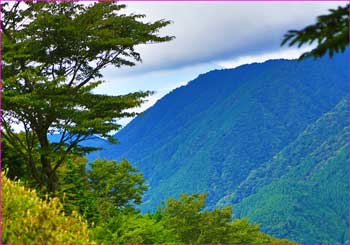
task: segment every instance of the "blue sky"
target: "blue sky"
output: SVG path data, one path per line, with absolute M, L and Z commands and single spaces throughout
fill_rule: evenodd
M 161 34 L 176 36 L 175 40 L 165 43 L 137 46 L 136 50 L 140 52 L 143 62 L 133 67 L 118 68 L 107 67 L 103 72 L 106 83 L 97 88 L 94 92 L 105 94 L 116 95 L 143 90 L 151 90 L 157 92 L 137 111 L 143 111 L 153 104 L 160 98 L 175 88 L 184 85 L 195 78 L 200 74 L 214 69 L 231 68 L 239 65 L 279 58 L 296 58 L 304 51 L 311 48 L 307 47 L 301 49 L 284 47 L 280 47 L 281 40 L 286 31 L 292 29 L 300 29 L 315 22 L 316 16 L 327 13 L 329 8 L 334 8 L 347 3 L 341 2 L 160 2 L 124 2 L 127 6 L 125 13 L 147 14 L 144 21 L 152 21 L 160 19 L 170 20 L 174 23 L 162 29 Z M 131 119 L 124 119 L 119 122 L 125 126 Z

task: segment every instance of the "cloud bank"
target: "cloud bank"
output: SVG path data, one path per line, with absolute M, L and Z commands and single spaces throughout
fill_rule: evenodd
M 185 84 L 199 75 L 214 69 L 229 68 L 244 64 L 256 62 L 262 62 L 269 59 L 286 58 L 290 59 L 295 58 L 311 47 L 300 49 L 280 46 L 283 35 L 290 29 L 300 29 L 315 22 L 317 16 L 327 14 L 329 9 L 333 9 L 340 5 L 345 5 L 345 2 L 163 2 L 158 1 L 154 2 L 124 2 L 127 6 L 125 13 L 146 14 L 145 22 L 162 19 L 171 20 L 172 24 L 162 29 L 160 34 L 175 36 L 175 40 L 165 43 L 142 45 L 135 48 L 141 55 L 143 62 L 133 67 L 125 67 L 118 69 L 111 67 L 106 68 L 103 73 L 107 82 L 95 90 L 98 93 L 118 95 L 141 90 L 151 90 L 157 92 L 138 110 L 142 111 L 153 105 L 157 100 L 175 88 Z M 122 120 L 125 125 L 129 120 Z

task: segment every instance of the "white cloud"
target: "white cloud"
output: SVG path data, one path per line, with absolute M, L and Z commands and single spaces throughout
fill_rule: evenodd
M 310 48 L 302 48 L 300 49 L 288 49 L 278 50 L 273 52 L 269 52 L 255 55 L 239 56 L 241 57 L 220 61 L 218 61 L 217 64 L 224 68 L 233 68 L 237 67 L 241 65 L 255 63 L 260 63 L 273 59 L 295 59 L 299 58 L 301 54 L 308 50 Z
M 315 22 L 316 16 L 327 13 L 329 9 L 345 3 L 336 2 L 256 2 L 160 2 L 127 2 L 127 12 L 144 13 L 148 16 L 146 20 L 151 21 L 162 19 L 173 20 L 172 24 L 162 30 L 161 34 L 174 35 L 177 39 L 166 43 L 139 46 L 138 48 L 143 58 L 143 63 L 131 68 L 120 69 L 119 74 L 159 70 L 180 67 L 236 57 L 254 55 L 264 52 L 272 52 L 279 48 L 283 36 L 289 29 L 298 29 Z
M 283 47 L 279 47 L 283 36 L 289 29 L 300 29 L 315 22 L 317 16 L 327 13 L 329 9 L 346 4 L 342 2 L 196 2 L 158 2 L 127 2 L 126 13 L 142 13 L 147 15 L 146 21 L 153 21 L 161 19 L 173 20 L 172 24 L 166 27 L 160 33 L 164 35 L 174 35 L 176 39 L 166 43 L 139 46 L 135 49 L 140 52 L 143 60 L 143 64 L 138 64 L 134 67 L 126 67 L 119 69 L 109 67 L 104 72 L 105 78 L 108 82 L 96 89 L 96 93 L 121 94 L 143 90 L 150 90 L 158 92 L 151 97 L 149 101 L 136 111 L 142 111 L 150 107 L 160 98 L 177 87 L 185 84 L 199 75 L 214 69 L 231 68 L 244 64 L 282 58 L 291 59 L 296 58 L 309 47 L 302 49 Z M 124 125 L 131 119 L 124 119 L 119 122 Z

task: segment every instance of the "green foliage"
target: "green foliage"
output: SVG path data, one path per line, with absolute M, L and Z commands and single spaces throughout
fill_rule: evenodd
M 178 241 L 171 230 L 165 228 L 163 223 L 154 219 L 151 215 L 142 215 L 144 216 L 139 215 L 127 216 L 122 228 L 126 232 L 123 232 L 122 236 L 118 239 L 118 243 L 123 243 L 121 244 L 130 243 L 154 244 L 167 243 L 177 243 Z
M 143 194 L 147 189 L 144 183 L 145 181 L 142 174 L 137 172 L 136 168 L 132 167 L 130 163 L 125 159 L 118 163 L 115 161 L 111 161 L 99 159 L 90 164 L 91 170 L 88 171 L 89 183 L 97 198 L 103 199 L 105 198 L 117 208 L 126 208 L 131 207 L 135 204 L 140 204 Z
M 77 157 L 71 157 L 69 160 L 59 172 L 60 181 L 60 187 L 58 191 L 58 195 L 62 201 L 66 212 L 70 213 L 74 211 L 78 212 L 86 218 L 92 226 L 96 225 L 105 224 L 107 220 L 114 219 L 122 214 L 132 213 L 136 213 L 135 204 L 140 204 L 144 192 L 147 188 L 144 183 L 145 181 L 142 174 L 127 161 L 125 160 L 120 162 L 104 160 L 99 159 L 89 164 L 89 170 L 85 171 L 87 162 L 85 158 Z
M 87 224 L 76 212 L 69 216 L 65 216 L 61 205 L 58 199 L 42 200 L 38 197 L 36 191 L 25 187 L 18 181 L 10 181 L 3 173 L 2 176 L 2 243 L 5 244 L 52 244 L 83 244 L 92 243 L 90 239 Z
M 3 135 L 14 148 L 23 156 L 39 154 L 40 168 L 29 159 L 24 159 L 32 177 L 43 189 L 53 193 L 58 189 L 57 169 L 63 164 L 69 154 L 83 154 L 97 149 L 93 147 L 82 147 L 81 142 L 97 135 L 107 138 L 112 142 L 116 142 L 108 133 L 121 127 L 117 123 L 118 118 L 133 116 L 136 114 L 126 110 L 139 106 L 151 92 L 137 92 L 119 96 L 111 96 L 92 93 L 93 89 L 103 82 L 101 70 L 109 65 L 116 67 L 132 66 L 141 61 L 140 54 L 133 49 L 135 45 L 169 41 L 173 37 L 157 35 L 160 29 L 166 26 L 171 22 L 162 20 L 146 23 L 141 20 L 144 16 L 135 14 L 127 15 L 119 13 L 125 6 L 112 1 L 103 1 L 87 5 L 75 1 L 63 2 L 26 2 L 20 1 L 12 4 L 2 2 L 2 57 L 3 61 L 2 114 Z M 25 137 L 24 141 L 18 138 L 12 131 L 15 124 L 23 125 Z M 56 142 L 49 142 L 47 134 L 57 131 L 62 137 Z
M 228 70 L 214 71 L 202 75 L 187 85 L 177 89 L 160 100 L 141 117 L 136 118 L 115 136 L 122 142 L 116 147 L 112 145 L 102 145 L 107 149 L 98 153 L 100 156 L 113 159 L 125 157 L 131 161 L 144 173 L 150 187 L 145 194 L 141 209 L 145 211 L 152 211 L 163 200 L 173 196 L 178 197 L 182 192 L 195 193 L 208 192 L 206 207 L 210 210 L 223 206 L 234 205 L 234 214 L 238 217 L 248 217 L 252 222 L 261 224 L 261 230 L 275 236 L 288 238 L 299 242 L 314 243 L 325 241 L 345 242 L 346 224 L 344 223 L 346 210 L 344 178 L 332 178 L 338 173 L 327 167 L 329 178 L 335 181 L 333 187 L 325 185 L 323 191 L 307 188 L 299 191 L 273 195 L 273 191 L 265 192 L 259 190 L 275 181 L 274 190 L 279 193 L 277 181 L 298 166 L 314 166 L 314 171 L 306 171 L 315 174 L 321 170 L 329 157 L 340 149 L 346 138 L 347 113 L 346 104 L 348 72 L 347 54 L 337 54 L 333 58 L 325 57 L 318 59 L 305 59 L 301 62 L 281 60 L 270 61 L 260 64 L 252 64 Z M 308 179 L 304 175 L 289 177 L 288 182 L 292 187 L 294 182 L 306 183 Z M 259 192 L 253 208 L 249 208 L 253 202 L 248 201 L 239 205 L 241 201 Z M 310 205 L 299 205 L 300 200 L 308 200 Z M 345 174 L 347 168 L 342 165 L 340 171 Z M 326 207 L 331 203 L 335 212 Z M 323 215 L 329 217 L 328 222 L 324 222 Z M 323 184 L 328 181 L 319 179 Z M 288 184 L 282 186 L 288 190 Z M 321 216 L 317 210 L 323 210 Z
M 87 162 L 86 158 L 78 157 L 74 156 L 70 156 L 66 161 L 66 163 L 59 169 L 58 174 L 60 181 L 59 190 L 58 188 L 57 195 L 63 204 L 64 208 L 67 213 L 78 212 L 86 218 L 91 214 L 93 207 L 94 203 L 91 196 L 91 190 L 89 187 L 88 176 L 86 170 L 86 166 Z
M 7 169 L 7 177 L 13 180 L 17 178 L 19 178 L 22 180 L 26 180 L 31 179 L 26 166 L 26 162 L 22 155 L 18 154 L 18 152 L 17 148 L 13 147 L 6 139 L 7 138 L 2 138 L 1 141 L 1 145 L 2 149 L 1 154 L 2 167 L 3 169 Z M 19 137 L 21 137 L 20 134 Z
M 347 227 L 348 209 L 348 171 L 349 153 L 348 144 L 347 99 L 342 99 L 334 109 L 325 114 L 314 123 L 308 126 L 295 140 L 272 159 L 267 162 L 248 177 L 241 185 L 237 192 L 231 194 L 240 198 L 221 203 L 225 204 L 240 201 L 235 207 L 237 217 L 248 217 L 254 222 L 261 224 L 264 232 L 281 237 L 286 237 L 304 243 L 347 243 L 349 234 Z
M 172 231 L 165 228 L 163 223 L 155 219 L 149 214 L 145 215 L 130 213 L 126 214 L 124 213 L 110 218 L 106 222 L 99 225 L 92 229 L 93 238 L 100 243 L 117 244 L 127 244 L 131 243 L 136 244 L 160 244 L 179 243 Z
M 87 206 L 88 211 L 86 214 L 87 219 L 98 227 L 105 227 L 106 223 L 110 227 L 110 223 L 114 224 L 116 218 L 123 214 L 137 213 L 135 206 L 135 204 L 140 204 L 143 193 L 147 188 L 144 184 L 145 181 L 142 174 L 138 173 L 136 168 L 133 168 L 128 161 L 124 160 L 118 163 L 114 161 L 101 160 L 99 159 L 90 164 L 91 168 L 88 172 L 89 186 L 89 190 Z M 117 228 L 113 227 L 112 231 Z
M 274 238 L 259 231 L 259 225 L 252 225 L 245 219 L 231 221 L 231 217 L 232 211 L 231 207 L 220 208 L 210 211 L 204 211 L 206 194 L 194 194 L 192 195 L 182 194 L 178 200 L 174 199 L 170 199 L 154 213 L 143 215 L 135 213 L 120 213 L 110 218 L 92 229 L 93 238 L 100 243 L 112 243 L 123 244 L 127 243 L 158 244 L 180 244 L 199 244 L 220 243 L 255 244 L 270 243 L 289 244 L 293 242 L 287 240 Z
M 277 239 L 259 231 L 259 225 L 250 225 L 246 219 L 239 220 L 237 219 L 231 222 L 232 211 L 231 207 L 218 208 L 211 211 L 204 210 L 205 206 L 206 194 L 194 194 L 192 195 L 182 194 L 178 200 L 172 199 L 167 200 L 166 206 L 161 209 L 162 222 L 164 222 L 164 227 L 172 231 L 175 235 L 178 241 L 188 244 L 207 244 L 211 243 L 242 244 L 281 243 L 287 244 L 292 242 L 287 240 Z
M 301 30 L 291 30 L 285 35 L 281 45 L 288 43 L 290 47 L 296 44 L 300 47 L 305 44 L 311 44 L 315 42 L 317 43 L 317 47 L 312 50 L 301 55 L 300 59 L 311 56 L 316 58 L 321 57 L 328 53 L 332 57 L 334 53 L 344 52 L 349 43 L 349 12 L 350 4 L 340 7 L 336 9 L 329 9 L 330 13 L 326 15 L 322 15 L 318 17 L 316 23 L 308 26 Z
M 180 196 L 179 200 L 171 199 L 167 200 L 167 205 L 164 210 L 164 217 L 166 227 L 173 230 L 177 235 L 179 240 L 185 243 L 196 243 L 201 232 L 201 224 L 203 221 L 201 220 L 202 216 L 200 212 L 204 205 L 206 195 L 200 194 L 196 194 L 189 196 L 184 194 Z M 230 217 L 229 213 L 228 220 Z
M 3 194 L 4 242 L 37 243 L 89 243 L 88 233 L 96 243 L 112 244 L 139 243 L 145 244 L 198 243 L 291 243 L 290 241 L 277 239 L 261 232 L 258 225 L 250 225 L 247 220 L 235 220 L 231 223 L 232 207 L 219 208 L 211 211 L 205 210 L 206 194 L 181 195 L 179 200 L 170 199 L 154 213 L 142 215 L 135 209 L 134 204 L 140 204 L 142 195 L 145 189 L 143 176 L 125 160 L 118 163 L 114 161 L 100 160 L 91 163 L 89 171 L 85 170 L 86 159 L 70 156 L 69 160 L 59 172 L 61 184 L 57 194 L 63 200 L 63 205 L 55 198 L 48 200 L 43 200 L 38 197 L 35 191 L 26 189 L 18 182 L 12 182 L 5 177 L 4 181 Z M 89 222 L 89 231 L 88 223 L 82 220 L 78 214 L 82 214 Z M 22 227 L 26 227 L 24 233 Z
M 144 173 L 150 187 L 146 193 L 141 207 L 144 212 L 153 211 L 162 200 L 185 193 L 197 193 L 208 192 L 207 206 L 213 209 L 221 198 L 234 192 L 249 175 L 263 164 L 270 160 L 284 148 L 294 141 L 303 130 L 336 105 L 347 94 L 347 55 L 343 54 L 330 59 L 326 57 L 317 60 L 307 59 L 300 62 L 288 60 L 269 61 L 261 64 L 252 64 L 228 70 L 212 71 L 197 78 L 187 85 L 177 89 L 163 98 L 141 116 L 136 118 L 115 136 L 121 143 L 117 145 L 101 145 L 105 149 L 95 154 L 102 158 L 113 159 L 127 158 Z M 89 157 L 93 158 L 93 152 Z

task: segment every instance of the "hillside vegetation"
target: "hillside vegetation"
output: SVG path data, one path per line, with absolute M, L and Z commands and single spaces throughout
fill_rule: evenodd
M 324 115 L 299 135 L 297 139 L 260 168 L 250 174 L 246 181 L 241 184 L 236 193 L 232 194 L 233 199 L 226 203 L 238 203 L 237 197 L 244 198 L 235 208 L 237 216 L 249 217 L 255 222 L 263 224 L 263 230 L 271 234 L 289 238 L 304 243 L 316 243 L 320 241 L 324 243 L 346 243 L 348 228 L 348 168 L 349 156 L 348 139 L 347 104 L 344 98 L 334 109 Z
M 72 192 L 67 193 L 69 198 L 64 200 L 63 206 L 57 198 L 42 200 L 34 190 L 28 188 L 18 181 L 9 180 L 3 173 L 2 204 L 3 233 L 2 244 L 93 244 L 92 239 L 99 244 L 128 244 L 132 243 L 147 244 L 158 244 L 162 243 L 175 244 L 189 243 L 193 244 L 214 243 L 227 243 L 260 244 L 264 243 L 283 244 L 289 244 L 294 243 L 285 239 L 278 239 L 260 231 L 260 225 L 249 223 L 247 219 L 237 219 L 231 220 L 232 214 L 232 207 L 219 208 L 212 211 L 204 211 L 206 195 L 202 194 L 190 195 L 182 195 L 179 200 L 171 199 L 167 200 L 155 213 L 143 215 L 131 208 L 127 209 L 116 208 L 113 204 L 113 199 L 109 199 L 107 195 L 97 196 L 92 197 L 93 193 L 87 193 L 82 197 L 78 195 L 80 181 L 70 184 L 76 193 L 73 197 L 69 196 Z M 119 164 L 109 162 L 121 168 L 126 166 L 126 162 Z M 97 161 L 95 165 L 109 163 L 105 161 Z M 117 195 L 126 194 L 125 191 L 119 190 Z M 78 213 L 79 208 L 82 212 L 84 219 Z M 99 175 L 100 170 L 96 170 L 95 175 Z M 100 186 L 105 185 L 102 180 Z M 77 210 L 71 208 L 75 206 Z
M 187 85 L 174 90 L 141 115 L 114 136 L 120 141 L 120 145 L 101 144 L 104 150 L 90 155 L 90 160 L 99 157 L 113 159 L 128 158 L 144 173 L 150 188 L 145 194 L 142 211 L 155 210 L 157 203 L 166 198 L 179 195 L 184 192 L 191 193 L 208 192 L 207 207 L 211 209 L 226 204 L 236 204 L 256 193 L 262 188 L 283 176 L 300 164 L 311 168 L 328 160 L 344 145 L 340 138 L 346 139 L 346 107 L 344 106 L 347 88 L 347 53 L 328 58 L 315 60 L 307 59 L 300 62 L 293 60 L 274 60 L 259 64 L 246 65 L 233 69 L 211 71 L 196 78 Z M 320 215 L 317 219 L 308 216 L 308 208 L 301 209 L 306 221 L 299 215 L 294 217 L 301 226 L 293 234 L 286 232 L 287 228 L 279 223 L 279 218 L 283 220 L 286 206 L 274 201 L 269 211 L 282 208 L 282 214 L 276 213 L 277 220 L 264 216 L 256 220 L 266 226 L 265 231 L 278 236 L 308 242 L 314 242 L 319 240 L 343 242 L 346 225 L 336 225 L 337 232 L 324 231 L 321 235 L 314 232 L 304 232 L 309 222 L 317 226 L 323 222 Z M 335 190 L 329 186 L 327 192 L 342 193 L 335 197 L 334 202 L 341 204 L 346 195 L 344 181 L 336 178 Z M 238 205 L 240 212 L 254 219 L 258 216 L 252 212 L 243 212 L 252 204 L 247 201 Z M 290 177 L 290 182 L 306 182 L 305 178 L 296 174 Z M 328 205 L 319 192 L 320 198 L 315 207 L 322 209 Z M 328 214 L 334 219 L 343 217 L 338 213 L 329 210 Z M 269 199 L 271 193 L 260 191 L 260 198 Z M 324 143 L 327 150 L 315 149 Z M 315 167 L 314 172 L 320 175 L 321 167 Z M 340 165 L 340 170 L 346 173 L 345 165 Z M 302 164 L 306 157 L 312 162 Z M 256 213 L 263 208 L 255 206 Z M 341 205 L 341 214 L 347 209 Z M 331 120 L 332 113 L 339 113 Z M 303 193 L 310 193 L 307 187 Z M 293 202 L 298 200 L 292 195 Z M 336 173 L 330 172 L 329 177 Z M 327 146 L 332 142 L 333 146 Z

